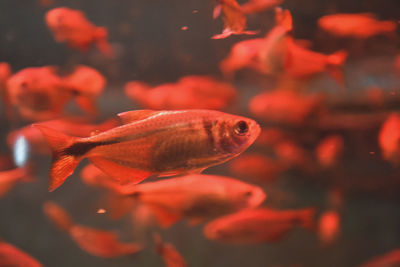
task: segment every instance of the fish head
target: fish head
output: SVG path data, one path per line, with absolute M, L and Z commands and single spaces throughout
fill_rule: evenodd
M 229 195 L 233 199 L 236 204 L 237 202 L 237 207 L 238 209 L 249 208 L 254 208 L 259 206 L 266 199 L 266 195 L 262 189 L 258 186 L 253 185 L 241 182 L 236 185 L 234 189 L 235 190 L 230 190 Z
M 234 156 L 238 155 L 247 149 L 256 139 L 259 135 L 261 131 L 260 127 L 257 122 L 251 119 L 239 116 L 225 114 L 218 118 L 215 126 L 215 130 L 214 134 L 216 142 L 216 146 L 219 151 L 223 154 L 229 154 Z

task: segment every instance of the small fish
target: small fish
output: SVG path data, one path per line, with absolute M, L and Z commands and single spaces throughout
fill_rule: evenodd
M 25 252 L 10 244 L 3 241 L 0 241 L 0 266 L 9 267 L 42 267 L 43 265 L 31 256 Z
M 241 5 L 241 10 L 246 14 L 251 14 L 263 12 L 279 5 L 284 1 L 282 0 L 249 0 L 249 1 Z
M 282 210 L 282 211 L 264 208 L 260 208 L 258 209 L 253 209 L 245 210 L 218 218 L 212 221 L 205 226 L 203 230 L 205 236 L 209 239 L 225 243 L 238 244 L 253 244 L 267 242 L 275 242 L 280 240 L 291 230 L 297 226 L 313 229 L 313 218 L 315 211 L 313 208 L 298 210 Z
M 65 87 L 77 92 L 78 96 L 76 99 L 77 103 L 82 109 L 86 111 L 90 114 L 96 115 L 98 111 L 96 106 L 94 102 L 97 97 L 102 93 L 104 88 L 106 84 L 106 80 L 102 74 L 93 68 L 86 66 L 82 65 L 78 65 L 71 74 L 63 77 L 62 80 Z
M 321 17 L 318 21 L 318 26 L 324 30 L 330 33 L 340 37 L 349 37 L 358 38 L 362 39 L 369 38 L 376 35 L 383 34 L 391 33 L 395 32 L 397 26 L 395 22 L 391 21 L 382 21 L 378 20 L 374 14 L 370 13 L 360 13 L 356 14 L 336 14 L 328 15 Z
M 318 236 L 321 241 L 324 245 L 329 245 L 333 243 L 338 237 L 340 233 L 340 217 L 337 211 L 331 210 L 324 212 L 320 217 L 318 221 Z
M 141 250 L 143 247 L 135 243 L 123 243 L 118 240 L 116 235 L 114 232 L 97 229 L 80 225 L 74 223 L 67 212 L 57 204 L 53 202 L 46 202 L 43 206 L 43 210 L 46 216 L 61 230 L 68 232 L 71 237 L 80 248 L 92 255 L 103 258 L 114 258 L 126 255 L 134 254 Z
M 258 206 L 265 200 L 266 196 L 260 187 L 252 185 L 227 177 L 211 175 L 193 174 L 180 177 L 153 182 L 144 183 L 137 185 L 123 187 L 120 192 L 121 194 L 133 197 L 142 203 L 146 204 L 153 210 L 159 221 L 160 225 L 167 227 L 176 222 L 182 218 L 186 218 L 193 224 L 200 222 L 205 219 L 236 211 L 247 208 L 253 208 Z
M 21 70 L 10 77 L 7 82 L 7 94 L 12 105 L 17 108 L 21 116 L 26 119 L 36 121 L 52 119 L 61 115 L 65 106 L 72 98 L 87 97 L 75 88 L 68 88 L 67 86 L 57 73 L 57 68 L 50 66 L 45 66 L 43 67 L 32 67 Z
M 381 127 L 378 137 L 378 141 L 381 149 L 383 158 L 395 164 L 400 163 L 400 115 L 397 113 L 391 113 L 387 118 Z
M 253 153 L 248 154 L 244 154 L 234 159 L 230 163 L 230 172 L 236 176 L 254 180 L 261 182 L 272 182 L 276 180 L 280 174 L 288 168 L 287 164 L 283 163 L 278 160 L 265 156 L 261 154 Z
M 93 134 L 105 131 L 120 125 L 119 121 L 116 119 L 110 119 L 100 124 L 91 124 L 81 118 L 77 117 L 68 117 L 70 118 L 57 119 L 48 121 L 44 121 L 37 124 L 56 129 L 66 134 L 74 136 L 87 137 Z M 28 125 L 20 129 L 10 132 L 7 136 L 7 142 L 10 147 L 14 147 L 13 146 L 20 136 L 23 136 L 29 143 L 33 150 L 37 153 L 44 154 L 48 154 L 51 152 L 50 148 L 48 144 L 41 133 L 36 127 L 32 127 L 32 125 Z
M 96 166 L 122 184 L 137 183 L 152 175 L 171 176 L 179 173 L 194 172 L 199 172 L 208 167 L 222 163 L 238 155 L 249 147 L 259 135 L 261 127 L 253 120 L 216 111 L 205 110 L 158 111 L 148 110 L 137 110 L 118 114 L 123 121 L 123 125 L 87 138 L 78 138 L 69 136 L 42 125 L 36 125 L 46 138 L 53 151 L 53 160 L 50 172 L 50 181 L 49 190 L 52 191 L 61 185 L 68 176 L 72 174 L 75 168 L 82 159 L 87 157 Z
M 15 168 L 13 169 L 0 171 L 0 197 L 2 197 L 6 194 L 14 187 L 16 183 L 21 182 L 29 182 L 33 180 L 33 178 L 32 178 L 28 167 L 22 167 L 20 168 Z
M 222 12 L 223 14 L 224 28 L 221 34 L 214 35 L 211 39 L 223 39 L 228 37 L 232 35 L 242 35 L 240 34 L 253 35 L 258 33 L 255 31 L 246 31 L 245 29 L 247 25 L 247 20 L 245 15 L 241 9 L 240 5 L 234 0 L 218 0 L 218 5 L 214 8 L 213 17 L 215 20 Z
M 380 255 L 365 263 L 359 266 L 362 267 L 395 267 L 400 266 L 400 249 L 396 247 L 396 249 L 382 255 Z
M 142 82 L 137 81 L 133 81 L 126 84 L 125 89 L 125 94 L 145 108 L 160 110 L 167 109 L 209 109 L 220 110 L 224 108 L 236 98 L 236 89 L 228 83 L 219 81 L 207 76 L 196 76 L 195 75 L 182 77 L 177 83 L 167 83 L 152 88 L 148 85 Z
M 220 64 L 220 69 L 225 76 L 231 78 L 240 69 L 247 67 L 260 72 L 268 74 L 273 74 L 283 69 L 282 59 L 286 52 L 285 40 L 289 37 L 289 33 L 292 29 L 292 18 L 289 11 L 276 8 L 275 13 L 276 26 L 263 38 L 258 38 L 242 41 L 235 44 L 228 55 Z
M 10 65 L 8 63 L 4 62 L 0 62 L 0 95 L 2 99 L 7 117 L 11 120 L 13 120 L 13 117 L 12 108 L 7 90 L 7 82 L 9 78 L 10 78 L 12 74 L 12 70 Z
M 306 121 L 306 119 L 315 114 L 320 108 L 322 103 L 323 97 L 321 94 L 315 93 L 303 93 L 290 90 L 274 90 L 272 91 L 268 91 L 255 96 L 249 103 L 249 109 L 252 114 L 257 117 L 269 121 L 292 124 L 296 125 L 300 125 Z
M 344 147 L 344 143 L 343 138 L 339 135 L 332 135 L 323 139 L 318 145 L 315 152 L 317 158 L 319 162 L 323 167 L 328 168 L 332 167 L 336 165 L 343 152 Z
M 171 243 L 164 243 L 159 234 L 155 233 L 153 234 L 153 238 L 155 245 L 155 250 L 162 258 L 166 267 L 187 267 L 188 265 L 185 260 L 181 255 Z
M 108 30 L 104 27 L 97 27 L 86 18 L 85 14 L 81 11 L 63 7 L 55 8 L 48 11 L 45 16 L 45 21 L 57 42 L 65 42 L 70 46 L 78 49 L 84 52 L 88 50 L 95 43 L 100 52 L 107 57 L 113 56 L 113 52 L 108 40 Z
M 291 167 L 294 167 L 303 171 L 311 171 L 315 169 L 315 165 L 314 165 L 309 152 L 295 142 L 296 141 L 289 140 L 284 141 L 280 142 L 273 147 L 274 151 L 280 161 L 286 164 Z

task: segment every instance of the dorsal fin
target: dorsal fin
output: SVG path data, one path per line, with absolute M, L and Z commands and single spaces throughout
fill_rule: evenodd
M 124 125 L 125 124 L 132 123 L 132 122 L 145 119 L 161 111 L 149 110 L 136 110 L 134 111 L 130 111 L 119 113 L 118 115 Z

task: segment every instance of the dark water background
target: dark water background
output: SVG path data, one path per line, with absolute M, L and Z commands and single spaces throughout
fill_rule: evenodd
M 227 55 L 232 44 L 249 37 L 235 36 L 222 40 L 211 40 L 210 37 L 221 30 L 221 20 L 213 21 L 211 17 L 214 1 L 180 0 L 107 0 L 55 1 L 56 5 L 84 10 L 91 21 L 108 27 L 111 42 L 120 54 L 115 60 L 104 59 L 94 50 L 85 55 L 55 42 L 43 21 L 46 10 L 32 0 L 1 0 L 0 5 L 0 61 L 10 62 L 14 71 L 31 66 L 54 65 L 67 69 L 79 63 L 95 67 L 107 77 L 110 85 L 100 99 L 101 121 L 120 112 L 139 108 L 123 95 L 122 85 L 128 80 L 142 80 L 155 84 L 174 81 L 183 75 L 202 74 L 221 77 L 217 63 Z M 342 213 L 342 233 L 335 244 L 322 248 L 315 234 L 300 229 L 292 232 L 282 242 L 247 246 L 222 245 L 207 240 L 202 236 L 202 226 L 188 227 L 183 221 L 161 232 L 165 240 L 174 244 L 191 266 L 244 266 L 248 267 L 269 266 L 356 266 L 372 257 L 389 251 L 400 246 L 400 203 L 399 199 L 400 183 L 399 171 L 381 160 L 376 141 L 379 125 L 373 125 L 367 130 L 346 129 L 329 131 L 304 128 L 293 130 L 299 141 L 312 148 L 325 135 L 338 132 L 344 135 L 346 151 L 341 167 L 328 172 L 310 175 L 294 171 L 284 174 L 274 186 L 264 186 L 265 191 L 272 194 L 266 203 L 278 208 L 297 208 L 315 206 L 322 212 L 327 206 L 327 192 L 333 188 L 346 188 L 345 203 Z M 65 207 L 79 224 L 108 229 L 115 229 L 125 241 L 135 238 L 129 218 L 115 222 L 96 212 L 100 205 L 101 191 L 87 187 L 80 181 L 78 173 L 83 163 L 61 188 L 51 193 L 47 192 L 49 157 L 35 155 L 37 182 L 17 185 L 12 192 L 0 199 L 0 237 L 33 255 L 46 266 L 161 266 L 161 259 L 153 252 L 151 240 L 147 238 L 147 247 L 137 255 L 114 260 L 106 260 L 94 257 L 79 249 L 67 235 L 57 230 L 42 213 L 41 206 L 44 201 L 53 200 Z M 381 19 L 399 20 L 400 16 L 400 0 L 333 1 L 311 0 L 288 0 L 282 5 L 291 11 L 294 18 L 294 37 L 313 40 L 313 50 L 329 53 L 342 48 L 349 49 L 350 57 L 345 68 L 348 92 L 339 96 L 339 99 L 355 99 L 366 87 L 374 85 L 393 90 L 399 90 L 400 80 L 392 70 L 393 58 L 399 50 L 399 37 L 375 37 L 363 43 L 350 40 L 335 41 L 317 29 L 317 19 L 323 15 L 332 13 L 373 12 Z M 264 89 L 273 88 L 273 80 L 248 71 L 239 72 L 235 84 L 241 92 L 241 101 L 232 109 L 241 114 L 248 115 L 246 107 L 249 98 Z M 266 32 L 273 24 L 273 12 L 267 12 L 249 17 L 249 28 Z M 324 74 L 312 82 L 313 90 L 330 90 L 337 93 L 337 85 Z M 230 175 L 225 164 L 208 169 L 206 173 Z M 1 133 L 2 139 L 11 128 L 2 116 Z M 290 196 L 287 200 L 273 197 L 278 191 Z M 2 152 L 9 152 L 2 141 Z M 370 155 L 365 151 L 376 151 L 375 157 Z M 183 26 L 189 26 L 187 31 L 179 30 Z M 391 110 L 400 108 L 395 104 Z

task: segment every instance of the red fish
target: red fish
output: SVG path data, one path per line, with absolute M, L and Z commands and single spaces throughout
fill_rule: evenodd
M 123 125 L 87 138 L 79 138 L 68 136 L 48 127 L 35 125 L 43 134 L 52 148 L 54 157 L 50 171 L 50 183 L 49 190 L 52 191 L 61 185 L 68 176 L 72 174 L 75 168 L 82 159 L 87 157 L 96 166 L 122 184 L 137 183 L 152 175 L 168 176 L 180 173 L 201 171 L 208 167 L 222 163 L 238 155 L 250 146 L 259 135 L 260 129 L 257 123 L 250 119 L 215 111 L 201 110 L 164 111 L 138 110 L 118 114 L 124 124 Z
M 218 17 L 222 11 L 223 14 L 224 28 L 221 34 L 214 35 L 211 39 L 221 39 L 229 37 L 231 35 L 238 35 L 242 34 L 253 35 L 258 33 L 254 31 L 245 31 L 247 24 L 247 20 L 245 15 L 241 9 L 240 5 L 234 0 L 218 0 L 218 5 L 214 8 L 213 17 L 214 19 Z
M 71 99 L 79 97 L 86 97 L 86 95 L 75 89 L 77 88 L 69 88 L 57 74 L 57 68 L 50 66 L 43 67 L 36 67 L 26 68 L 16 73 L 7 80 L 7 91 L 11 104 L 17 108 L 23 118 L 36 121 L 50 119 L 61 115 L 65 106 Z
M 400 249 L 398 248 L 397 248 L 383 255 L 378 256 L 374 258 L 366 263 L 363 264 L 359 267 L 395 267 L 400 265 Z
M 97 114 L 97 108 L 94 101 L 103 91 L 106 84 L 106 80 L 103 75 L 93 68 L 86 66 L 82 65 L 78 65 L 71 74 L 67 75 L 63 79 L 64 86 L 73 90 L 77 92 L 78 96 L 76 100 L 79 106 L 90 114 Z
M 282 0 L 250 0 L 242 5 L 241 4 L 241 9 L 245 14 L 249 14 L 258 13 L 265 11 L 274 7 L 281 4 L 284 1 Z
M 0 241 L 0 266 L 9 267 L 42 267 L 43 265 L 31 256 L 25 252 L 10 244 L 3 241 Z
M 45 21 L 57 42 L 64 42 L 73 47 L 85 52 L 95 43 L 101 53 L 106 56 L 111 57 L 113 54 L 112 48 L 108 42 L 108 30 L 104 27 L 97 27 L 86 18 L 85 14 L 81 11 L 63 7 L 55 8 L 48 11 L 45 16 Z
M 280 161 L 284 162 L 286 164 L 291 167 L 295 167 L 302 170 L 307 171 L 314 169 L 311 158 L 307 150 L 306 150 L 300 146 L 295 142 L 290 140 L 286 140 L 281 142 L 274 146 L 274 150 Z
M 230 169 L 231 173 L 237 176 L 264 182 L 271 182 L 276 180 L 279 174 L 280 174 L 288 168 L 287 164 L 282 163 L 277 160 L 274 160 L 261 154 L 251 153 L 253 154 L 245 154 L 238 157 L 234 159 L 230 162 Z
M 12 119 L 12 112 L 11 105 L 8 93 L 7 92 L 7 82 L 10 77 L 11 77 L 12 73 L 11 67 L 8 63 L 4 62 L 0 62 L 0 95 L 1 95 L 4 106 L 7 116 L 11 121 Z
M 143 82 L 133 81 L 126 84 L 125 89 L 125 94 L 145 108 L 160 110 L 165 109 L 214 109 L 219 110 L 224 108 L 236 98 L 236 89 L 228 83 L 218 81 L 206 76 L 184 76 L 176 83 L 169 83 L 160 85 L 153 88 Z
M 280 240 L 291 230 L 298 226 L 306 228 L 313 228 L 313 218 L 315 211 L 314 209 L 290 210 L 284 210 L 282 211 L 264 208 L 252 210 L 245 210 L 229 215 L 224 216 L 216 219 L 207 224 L 204 228 L 204 235 L 209 239 L 225 243 L 240 244 L 253 244 L 267 242 L 275 242 Z
M 116 235 L 114 232 L 102 230 L 74 224 L 68 213 L 58 205 L 52 202 L 46 202 L 43 206 L 43 211 L 58 228 L 69 233 L 71 237 L 81 249 L 95 256 L 103 258 L 113 258 L 136 253 L 142 249 L 142 247 L 135 243 L 123 243 L 118 240 Z
M 383 124 L 381 128 L 378 136 L 378 140 L 382 153 L 383 158 L 397 165 L 400 161 L 400 115 L 396 113 L 391 113 Z
M 193 174 L 186 176 L 141 184 L 122 188 L 121 194 L 130 196 L 151 207 L 162 226 L 167 227 L 182 218 L 186 218 L 192 223 L 196 223 L 208 218 L 217 216 L 223 214 L 237 211 L 246 208 L 253 208 L 258 206 L 265 200 L 266 196 L 260 187 L 252 185 L 228 177 L 209 175 Z
M 277 25 L 263 38 L 259 38 L 237 42 L 232 48 L 229 54 L 220 64 L 220 68 L 225 76 L 232 77 L 235 72 L 243 68 L 248 67 L 264 73 L 274 73 L 278 70 L 282 70 L 282 59 L 286 52 L 285 40 L 289 37 L 289 33 L 292 29 L 292 18 L 289 11 L 276 8 L 276 21 Z
M 41 122 L 37 124 L 39 124 L 50 128 L 54 128 L 66 134 L 75 136 L 86 137 L 92 135 L 93 133 L 97 133 L 105 131 L 120 125 L 119 121 L 116 119 L 110 119 L 100 124 L 92 124 L 86 123 L 86 121 L 81 118 L 73 117 L 71 118 L 59 119 Z M 32 148 L 35 152 L 45 154 L 49 154 L 51 151 L 46 141 L 40 131 L 36 128 L 29 125 L 20 129 L 10 132 L 7 137 L 7 142 L 10 147 L 12 147 L 18 138 L 22 136 L 28 141 Z
M 390 33 L 392 33 L 395 31 L 397 26 L 395 22 L 391 21 L 382 21 L 378 20 L 374 14 L 370 13 L 361 13 L 357 14 L 336 14 L 328 15 L 321 17 L 318 21 L 318 26 L 324 30 L 330 33 L 340 37 L 349 37 L 358 38 L 362 39 L 371 37 L 375 35 Z
M 297 92 L 290 90 L 273 90 L 255 96 L 249 103 L 249 109 L 254 116 L 270 121 L 300 125 L 309 117 L 314 114 L 320 108 L 323 97 L 319 94 L 308 94 Z
M 323 167 L 332 167 L 337 164 L 338 161 L 340 157 L 343 152 L 344 147 L 344 143 L 343 138 L 339 135 L 333 135 L 325 138 L 320 142 L 316 149 L 316 155 L 319 162 Z
M 158 254 L 161 255 L 162 258 L 166 267 L 184 267 L 188 266 L 188 265 L 185 260 L 181 255 L 171 243 L 164 243 L 161 238 L 160 235 L 155 233 L 153 236 L 154 241 L 155 245 L 155 249 Z
M 17 168 L 8 170 L 0 171 L 0 197 L 4 196 L 6 194 L 13 188 L 16 183 L 24 181 L 32 181 L 32 178 L 29 170 L 26 166 L 21 168 Z
M 340 232 L 340 217 L 338 213 L 338 212 L 331 210 L 333 211 L 327 211 L 323 213 L 319 219 L 318 224 L 318 235 L 320 239 L 323 244 L 328 245 L 335 241 L 337 239 Z

